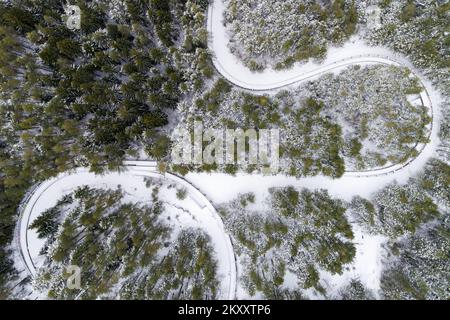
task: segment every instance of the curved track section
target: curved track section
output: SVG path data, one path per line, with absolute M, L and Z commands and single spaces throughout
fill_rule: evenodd
M 266 69 L 261 72 L 252 72 L 232 54 L 228 47 L 229 39 L 226 28 L 223 23 L 223 17 L 226 8 L 222 0 L 213 0 L 209 7 L 207 26 L 209 34 L 209 48 L 213 54 L 213 63 L 217 71 L 232 84 L 244 90 L 260 93 L 272 93 L 319 77 L 327 73 L 339 71 L 351 65 L 372 64 L 379 64 L 391 66 L 405 67 L 411 70 L 412 74 L 419 79 L 424 89 L 421 95 L 423 103 L 433 120 L 428 129 L 430 142 L 435 142 L 439 139 L 437 131 L 438 125 L 434 109 L 436 105 L 432 86 L 413 66 L 404 56 L 392 52 L 386 49 L 370 47 L 358 42 L 350 42 L 342 47 L 329 49 L 327 58 L 320 64 L 309 62 L 305 64 L 297 64 L 289 70 L 278 71 L 271 69 Z M 405 163 L 395 164 L 384 167 L 361 171 L 347 171 L 343 176 L 354 177 L 368 177 L 388 175 L 396 173 L 412 165 L 420 158 L 427 158 L 434 153 L 435 144 L 431 143 L 426 144 L 418 143 L 414 148 L 419 154 Z
M 114 187 L 121 182 L 119 178 L 125 176 L 129 178 L 144 177 L 164 179 L 186 188 L 189 199 L 196 203 L 199 210 L 192 213 L 200 225 L 206 229 L 212 240 L 214 247 L 217 251 L 218 267 L 222 285 L 223 298 L 231 300 L 235 298 L 236 292 L 236 262 L 231 240 L 226 231 L 222 220 L 215 208 L 205 195 L 184 179 L 171 173 L 162 174 L 156 171 L 156 163 L 151 161 L 127 161 L 123 164 L 127 170 L 122 173 L 111 173 L 112 178 L 108 180 L 101 176 L 96 176 L 83 167 L 70 173 L 64 173 L 55 178 L 46 181 L 32 188 L 24 199 L 19 209 L 20 215 L 16 230 L 16 240 L 23 261 L 29 274 L 33 277 L 36 275 L 39 263 L 36 257 L 42 243 L 29 228 L 30 223 L 42 212 L 39 208 L 42 202 L 47 203 L 49 199 L 54 199 L 55 190 L 68 193 L 79 186 L 89 184 L 92 179 L 97 179 L 96 184 Z M 72 179 L 76 174 L 78 179 Z

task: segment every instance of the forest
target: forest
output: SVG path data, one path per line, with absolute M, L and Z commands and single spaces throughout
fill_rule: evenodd
M 294 63 L 312 59 L 322 59 L 327 55 L 328 44 L 341 44 L 355 33 L 358 21 L 357 1 L 334 0 L 330 1 L 298 1 L 292 0 L 286 1 L 266 0 L 262 1 L 240 0 L 226 0 L 227 7 L 226 20 L 227 28 L 232 34 L 229 46 L 232 52 L 244 62 L 251 70 L 260 71 L 269 66 L 277 70 L 290 68 Z
M 50 299 L 133 299 L 137 300 L 148 299 L 166 300 L 171 299 L 216 299 L 218 294 L 218 283 L 216 272 L 216 258 L 212 255 L 214 251 L 209 242 L 209 236 L 199 229 L 185 228 L 178 232 L 174 231 L 161 217 L 167 209 L 155 193 L 151 203 L 132 203 L 124 201 L 124 192 L 120 190 L 93 189 L 85 185 L 60 199 L 56 206 L 46 211 L 36 219 L 30 227 L 37 230 L 39 237 L 47 240 L 41 254 L 45 255 L 46 259 L 32 285 L 41 292 L 45 292 Z M 74 290 L 66 286 L 67 275 L 66 266 L 75 265 L 82 269 L 81 277 L 82 289 Z
M 145 149 L 148 155 L 156 159 L 166 157 L 170 143 L 166 129 L 170 115 L 184 96 L 203 88 L 205 79 L 212 74 L 206 46 L 206 34 L 197 26 L 203 24 L 203 13 L 208 3 L 202 0 L 187 1 L 163 0 L 139 1 L 126 1 L 118 8 L 115 1 L 76 1 L 82 12 L 80 30 L 67 29 L 62 1 L 50 0 L 15 0 L 0 4 L 0 156 L 0 266 L 0 297 L 8 297 L 7 282 L 16 276 L 8 249 L 17 216 L 16 210 L 27 189 L 34 184 L 76 167 L 89 166 L 94 173 L 119 169 L 124 159 L 138 156 L 140 149 Z M 181 29 L 185 37 L 180 39 Z

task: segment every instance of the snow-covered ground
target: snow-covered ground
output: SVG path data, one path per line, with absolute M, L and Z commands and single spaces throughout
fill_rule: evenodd
M 165 205 L 170 207 L 171 219 L 174 228 L 196 227 L 205 231 L 211 238 L 218 262 L 218 273 L 221 286 L 221 297 L 225 299 L 234 299 L 236 289 L 236 268 L 233 249 L 230 239 L 225 232 L 223 224 L 215 209 L 205 196 L 184 180 L 171 174 L 162 175 L 156 172 L 154 167 L 147 162 L 129 162 L 128 170 L 122 173 L 108 173 L 104 175 L 96 175 L 85 169 L 79 169 L 74 172 L 60 175 L 39 185 L 32 193 L 21 214 L 17 238 L 23 259 L 31 275 L 35 275 L 37 270 L 42 265 L 44 257 L 39 255 L 40 251 L 44 244 L 43 240 L 38 238 L 36 231 L 28 228 L 31 223 L 44 211 L 56 205 L 57 201 L 63 196 L 69 194 L 79 187 L 86 185 L 96 188 L 103 188 L 116 189 L 120 186 L 124 193 L 124 201 L 147 202 L 151 199 L 151 190 L 146 185 L 146 179 L 150 178 L 154 181 L 161 181 L 164 186 L 160 192 L 160 199 Z M 177 199 L 175 190 L 184 188 L 188 193 L 184 200 Z
M 208 14 L 209 47 L 213 53 L 213 63 L 222 76 L 235 85 L 244 89 L 264 93 L 272 93 L 307 80 L 311 80 L 329 72 L 337 72 L 351 65 L 381 64 L 408 67 L 421 82 L 425 90 L 421 94 L 422 101 L 429 110 L 429 114 L 433 119 L 430 129 L 430 143 L 418 145 L 419 156 L 407 163 L 369 172 L 347 172 L 342 179 L 335 179 L 319 176 L 299 179 L 282 175 L 268 176 L 245 174 L 241 173 L 234 176 L 223 174 L 191 173 L 186 176 L 187 180 L 201 190 L 216 203 L 229 202 L 241 193 L 253 192 L 256 197 L 255 203 L 262 203 L 267 196 L 268 188 L 291 186 L 312 189 L 325 189 L 333 196 L 349 201 L 356 195 L 368 198 L 375 192 L 394 181 L 404 183 L 423 168 L 426 162 L 435 155 L 439 140 L 438 134 L 440 119 L 440 109 L 441 97 L 428 80 L 412 64 L 407 58 L 388 49 L 371 47 L 354 38 L 341 47 L 329 48 L 327 58 L 320 65 L 312 62 L 298 63 L 288 70 L 277 71 L 268 68 L 261 72 L 253 72 L 234 56 L 228 48 L 229 36 L 223 22 L 224 5 L 222 0 L 214 0 L 210 6 Z M 354 224 L 351 224 L 355 235 L 356 256 L 354 261 L 342 275 L 334 276 L 324 273 L 320 274 L 329 288 L 339 289 L 352 278 L 359 278 L 366 287 L 375 291 L 379 290 L 382 267 L 383 244 L 387 240 L 383 237 L 367 235 Z

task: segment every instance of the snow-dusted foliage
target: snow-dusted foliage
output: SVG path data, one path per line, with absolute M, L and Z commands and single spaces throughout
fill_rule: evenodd
M 326 55 L 328 43 L 339 44 L 355 32 L 358 14 L 354 1 L 342 0 L 325 1 L 307 0 L 262 0 L 258 1 L 250 0 L 224 0 L 227 7 L 225 15 L 225 22 L 231 35 L 230 48 L 234 54 L 243 60 L 245 64 L 253 70 L 260 70 L 270 66 L 278 69 L 289 68 L 293 63 L 311 58 L 320 58 Z
M 418 177 L 418 181 L 419 187 L 423 189 L 428 195 L 428 196 L 433 198 L 437 204 L 443 208 L 450 209 L 450 166 L 446 163 L 442 161 L 435 159 L 431 159 L 424 168 L 424 172 Z
M 361 282 L 359 279 L 352 279 L 349 284 L 339 291 L 339 292 L 338 296 L 334 297 L 335 299 L 344 300 L 373 300 L 375 299 L 373 293 L 366 288 L 365 287 Z
M 167 136 L 176 120 L 174 109 L 178 103 L 202 88 L 214 71 L 207 50 L 206 12 L 208 0 L 165 0 L 131 1 L 115 0 L 77 1 L 0 1 L 0 219 L 0 270 L 0 298 L 8 298 L 7 284 L 15 275 L 5 247 L 11 242 L 17 215 L 16 209 L 27 189 L 35 183 L 76 167 L 90 167 L 95 173 L 111 169 L 118 170 L 126 157 L 161 159 L 167 156 L 170 142 Z M 67 29 L 64 4 L 68 2 L 79 5 L 82 15 L 80 31 Z
M 202 90 L 205 80 L 213 76 L 214 72 L 210 60 L 210 54 L 206 47 L 208 35 L 206 28 L 206 14 L 204 11 L 206 4 L 201 5 L 196 3 L 206 2 L 202 0 L 197 1 L 187 1 L 184 10 L 179 13 L 180 18 L 183 29 L 183 36 L 181 45 L 181 49 L 177 50 L 171 47 L 171 52 L 175 58 L 175 63 L 177 68 L 183 70 L 183 75 L 184 83 L 179 87 L 183 93 L 189 93 Z
M 448 300 L 449 296 L 449 290 L 448 283 L 450 272 L 450 238 L 449 233 L 450 229 L 448 213 L 438 224 L 430 229 L 421 231 L 397 244 L 394 250 L 395 256 L 393 256 L 382 276 L 381 282 L 383 297 L 387 299 L 413 299 L 428 300 L 435 299 Z
M 449 49 L 450 39 L 448 24 L 450 5 L 449 1 L 427 0 L 389 0 L 384 2 L 378 7 L 381 9 L 380 18 L 382 23 L 380 28 L 369 29 L 365 36 L 372 44 L 379 45 L 387 45 L 397 51 L 410 56 L 417 66 L 421 68 L 448 68 L 450 61 L 450 53 Z M 448 78 L 448 71 L 442 70 L 442 77 L 446 73 Z
M 371 204 L 364 199 L 357 197 L 352 201 L 352 211 L 356 217 L 358 222 L 362 223 L 370 233 L 378 233 L 388 236 L 393 239 L 397 238 L 406 234 L 414 234 L 420 225 L 435 218 L 439 215 L 436 204 L 420 189 L 414 184 L 403 185 L 392 184 L 377 192 L 374 196 Z
M 433 221 L 449 210 L 450 204 L 449 195 L 450 167 L 445 163 L 436 159 L 430 159 L 421 173 L 413 177 L 405 184 L 393 183 L 376 192 L 369 200 L 357 196 L 353 198 L 349 205 L 349 211 L 354 221 L 362 226 L 368 233 L 386 235 L 393 240 L 406 235 L 414 235 L 421 226 L 428 222 Z
M 194 120 L 202 120 L 205 127 L 255 129 L 280 128 L 281 162 L 281 171 L 296 176 L 316 175 L 321 173 L 328 176 L 339 177 L 347 170 L 364 170 L 383 167 L 404 162 L 417 155 L 416 145 L 427 141 L 429 131 L 427 127 L 430 121 L 427 110 L 422 104 L 420 96 L 422 89 L 406 69 L 388 66 L 372 66 L 360 67 L 356 66 L 347 69 L 337 75 L 329 74 L 289 91 L 285 90 L 272 97 L 252 95 L 233 88 L 223 80 L 218 80 L 211 90 L 202 96 L 197 96 L 192 103 L 182 102 L 179 106 L 179 111 L 182 116 L 179 126 L 190 129 Z M 252 171 L 255 167 L 235 169 Z M 229 171 L 230 167 L 220 169 Z
M 386 299 L 448 299 L 448 276 L 450 272 L 449 258 L 450 246 L 449 227 L 448 222 L 450 169 L 448 165 L 436 159 L 431 159 L 426 165 L 423 172 L 413 177 L 405 185 L 391 184 L 374 194 L 371 201 L 356 196 L 349 205 L 349 211 L 353 221 L 362 226 L 367 232 L 383 234 L 390 237 L 390 253 L 384 260 L 384 268 L 381 279 L 381 288 L 380 297 Z
M 199 229 L 185 228 L 176 233 L 162 216 L 167 209 L 158 198 L 158 189 L 154 187 L 150 204 L 123 202 L 124 194 L 120 189 L 115 191 L 83 187 L 64 197 L 57 205 L 41 215 L 31 226 L 36 229 L 40 237 L 47 239 L 42 253 L 46 258 L 44 265 L 40 268 L 37 278 L 33 280 L 35 288 L 53 299 L 96 299 L 100 298 L 117 299 L 215 299 L 218 293 L 218 282 L 216 278 L 217 263 L 208 236 Z M 66 266 L 78 266 L 81 271 L 81 289 L 72 289 L 67 286 Z
M 169 161 L 173 128 L 192 129 L 193 120 L 202 120 L 205 128 L 281 129 L 280 174 L 299 177 L 322 175 L 338 179 L 347 171 L 365 171 L 407 163 L 416 157 L 423 144 L 432 143 L 421 156 L 435 156 L 421 172 L 399 185 L 391 175 L 359 180 L 351 174 L 339 181 L 319 177 L 296 180 L 296 186 L 323 186 L 346 196 L 361 186 L 366 198 L 355 196 L 350 203 L 331 198 L 326 191 L 298 190 L 292 187 L 270 189 L 269 197 L 256 203 L 255 194 L 244 194 L 220 207 L 238 259 L 239 284 L 249 296 L 282 299 L 322 298 L 343 299 L 449 299 L 450 249 L 449 223 L 450 201 L 450 0 L 223 0 L 226 10 L 223 21 L 227 34 L 220 34 L 219 41 L 229 39 L 228 48 L 258 77 L 266 67 L 291 75 L 293 63 L 315 60 L 304 69 L 320 65 L 330 48 L 350 41 L 393 49 L 385 51 L 391 60 L 408 60 L 429 90 L 425 92 L 405 68 L 358 65 L 270 95 L 257 95 L 235 88 L 218 76 L 210 57 L 219 54 L 208 49 L 207 14 L 208 0 L 74 0 L 82 11 L 81 30 L 68 30 L 62 1 L 0 0 L 0 299 L 25 296 L 30 278 L 11 261 L 18 207 L 31 185 L 82 165 L 96 173 L 122 169 L 124 159 L 137 157 L 158 160 L 159 171 L 211 171 L 260 173 L 254 165 L 214 165 L 172 166 Z M 68 195 L 32 222 L 31 226 L 45 242 L 38 264 L 43 263 L 32 283 L 36 292 L 55 299 L 214 299 L 220 297 L 221 261 L 214 236 L 198 229 L 198 216 L 177 204 L 195 200 L 187 190 L 173 185 L 159 189 L 150 183 L 152 200 L 141 202 L 125 191 L 82 188 Z M 82 290 L 68 290 L 65 266 L 80 265 Z M 259 189 L 258 180 L 286 186 L 283 175 L 231 181 L 257 181 L 250 189 Z M 433 102 L 434 129 L 439 130 L 440 146 L 423 100 L 426 93 Z M 394 174 L 403 179 L 418 168 L 411 166 Z M 370 281 L 360 270 L 370 263 L 370 272 Z M 373 292 L 364 287 L 377 288 L 382 264 L 381 289 Z M 192 218 L 181 223 L 182 212 Z M 335 279 L 338 283 L 332 293 L 329 289 Z M 177 203 L 169 206 L 167 194 Z M 379 238 L 368 246 L 367 238 Z
M 387 46 L 408 56 L 417 67 L 433 81 L 433 85 L 439 89 L 444 98 L 441 104 L 442 116 L 440 135 L 443 147 L 440 151 L 442 158 L 448 161 L 450 152 L 449 151 L 450 131 L 449 127 L 450 119 L 450 31 L 448 22 L 450 18 L 450 2 L 437 0 L 390 0 L 379 3 L 381 24 L 380 28 L 368 29 L 364 36 L 370 44 Z
M 419 95 L 423 90 L 418 83 L 416 78 L 411 76 L 408 70 L 395 67 L 376 66 L 361 68 L 357 66 L 344 71 L 338 76 L 325 76 L 318 81 L 311 82 L 306 85 L 309 95 L 324 103 L 323 113 L 339 124 L 343 129 L 344 144 L 343 153 L 347 159 L 346 163 L 349 168 L 360 170 L 404 162 L 408 159 L 416 156 L 415 148 L 419 142 L 426 143 L 428 140 L 428 131 L 426 127 L 431 121 L 428 112 Z
M 267 210 L 263 212 L 251 208 L 255 198 L 250 194 L 242 195 L 237 199 L 223 206 L 220 211 L 224 217 L 226 226 L 234 237 L 235 250 L 244 268 L 242 272 L 242 283 L 250 295 L 262 295 L 266 298 L 276 298 L 297 299 L 302 298 L 305 289 L 312 288 L 324 294 L 320 281 L 319 270 L 326 270 L 334 274 L 342 273 L 344 265 L 351 262 L 355 253 L 355 248 L 351 242 L 353 235 L 351 228 L 343 214 L 346 210 L 341 201 L 330 198 L 326 191 L 321 190 L 312 192 L 305 189 L 298 191 L 292 187 L 277 189 L 272 189 L 269 197 Z
M 442 111 L 441 118 L 440 135 L 441 143 L 438 150 L 440 158 L 447 163 L 450 163 L 450 94 L 446 98 L 446 100 L 442 104 Z

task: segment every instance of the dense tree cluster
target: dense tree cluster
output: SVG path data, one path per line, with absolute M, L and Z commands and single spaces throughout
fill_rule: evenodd
M 375 299 L 373 293 L 365 287 L 363 283 L 358 279 L 351 279 L 349 283 L 342 289 L 339 291 L 338 295 L 333 298 L 340 300 L 373 300 Z
M 442 116 L 440 133 L 443 146 L 442 156 L 448 160 L 450 135 L 450 114 L 450 35 L 448 25 L 450 10 L 450 2 L 446 1 L 432 0 L 385 0 L 380 2 L 381 16 L 381 27 L 368 30 L 364 37 L 372 44 L 387 46 L 408 56 L 413 63 L 432 81 L 434 86 L 440 90 L 444 98 L 441 104 Z
M 447 299 L 449 237 L 448 218 L 448 197 L 449 165 L 432 158 L 422 172 L 416 175 L 405 184 L 394 183 L 386 186 L 367 199 L 358 196 L 347 202 L 331 199 L 325 191 L 296 190 L 292 187 L 270 189 L 270 198 L 255 203 L 255 195 L 251 193 L 241 195 L 236 199 L 222 206 L 220 210 L 227 228 L 233 236 L 233 243 L 239 262 L 243 269 L 240 281 L 250 295 L 262 298 L 287 299 L 302 299 L 318 295 L 326 298 L 337 299 L 440 299 Z M 336 290 L 330 288 L 321 279 L 321 271 L 328 271 L 332 274 L 341 274 L 346 265 L 353 261 L 355 252 L 352 229 L 347 218 L 354 224 L 362 226 L 365 233 L 386 236 L 386 251 L 384 256 L 380 291 L 368 290 L 360 279 L 354 278 Z
M 353 237 L 352 230 L 344 214 L 346 210 L 341 201 L 330 198 L 327 192 L 321 190 L 312 192 L 305 189 L 299 191 L 291 187 L 271 190 L 267 212 L 259 212 L 251 208 L 255 197 L 251 194 L 246 194 L 221 208 L 227 228 L 233 234 L 235 249 L 241 263 L 244 267 L 242 282 L 244 286 L 252 296 L 257 294 L 269 299 L 298 299 L 302 298 L 304 290 L 309 288 L 314 289 L 323 294 L 325 293 L 320 281 L 319 270 L 326 270 L 333 274 L 341 274 L 345 265 L 351 262 L 355 254 L 355 249 L 351 241 Z
M 450 167 L 447 163 L 437 159 L 432 158 L 427 164 L 424 169 L 422 174 L 419 175 L 418 179 L 418 184 L 424 191 L 429 197 L 433 198 L 436 203 L 444 208 L 450 208 Z
M 440 219 L 432 228 L 425 229 L 395 244 L 394 253 L 396 254 L 392 257 L 382 275 L 381 284 L 383 297 L 387 299 L 397 299 L 406 300 L 415 299 L 424 300 L 422 299 L 433 300 L 437 299 L 446 300 L 449 298 L 448 286 L 448 276 L 450 273 L 449 255 L 450 251 L 450 228 L 447 214 L 444 218 Z
M 218 281 L 216 277 L 216 262 L 208 236 L 200 230 L 186 229 L 174 233 L 161 217 L 165 205 L 154 195 L 152 204 L 131 203 L 123 201 L 124 195 L 120 189 L 115 191 L 82 187 L 60 200 L 56 206 L 46 211 L 35 220 L 30 227 L 37 230 L 39 237 L 47 239 L 42 254 L 46 255 L 46 260 L 34 282 L 36 289 L 47 294 L 51 299 L 96 299 L 100 298 L 119 299 L 215 299 L 218 293 Z M 75 265 L 81 268 L 81 290 L 66 287 L 67 273 L 65 267 Z
M 372 203 L 362 198 L 358 197 L 354 198 L 351 205 L 358 222 L 364 223 L 370 233 L 379 233 L 395 239 L 406 234 L 410 234 L 415 233 L 420 225 L 437 217 L 439 213 L 436 205 L 432 200 L 413 184 L 409 184 L 404 186 L 396 184 L 391 184 L 376 193 L 373 198 Z
M 417 156 L 417 144 L 422 143 L 427 143 L 430 129 L 429 125 L 431 121 L 430 110 L 422 104 L 426 103 L 420 95 L 424 90 L 419 83 L 417 78 L 412 75 L 408 69 L 389 66 L 375 66 L 362 68 L 355 66 L 344 71 L 337 76 L 327 75 L 318 81 L 314 81 L 307 84 L 307 92 L 325 105 L 322 114 L 331 118 L 342 126 L 344 143 L 342 153 L 345 159 L 348 170 L 361 170 L 368 169 L 406 162 L 409 159 Z
M 417 156 L 418 144 L 428 142 L 430 117 L 428 108 L 424 107 L 420 95 L 423 89 L 407 69 L 388 66 L 375 66 L 361 67 L 357 66 L 345 70 L 337 75 L 327 75 L 288 91 L 282 91 L 274 96 L 250 94 L 231 87 L 226 81 L 219 78 L 207 92 L 194 98 L 193 102 L 185 101 L 178 105 L 178 110 L 182 117 L 178 126 L 192 131 L 192 123 L 196 120 L 202 120 L 205 128 L 232 128 L 255 129 L 275 128 L 280 129 L 280 142 L 281 172 L 298 177 L 322 174 L 336 178 L 341 177 L 346 170 L 367 170 L 402 163 Z M 205 166 L 196 169 L 206 170 L 217 169 L 230 173 L 240 170 L 254 171 L 256 166 L 240 166 L 220 165 L 213 168 Z
M 355 222 L 363 226 L 368 233 L 382 234 L 389 237 L 389 254 L 385 259 L 382 273 L 380 297 L 386 299 L 448 299 L 448 283 L 450 242 L 448 221 L 450 168 L 446 163 L 436 159 L 431 159 L 425 166 L 423 172 L 413 177 L 405 185 L 393 184 L 387 186 L 373 195 L 370 201 L 356 196 L 349 205 L 350 213 Z
M 448 33 L 448 15 L 450 11 L 450 4 L 448 1 L 426 0 L 385 0 L 380 2 L 381 16 L 382 25 L 378 28 L 370 30 L 366 36 L 372 43 L 377 44 L 388 45 L 397 51 L 408 55 L 416 64 L 422 68 L 434 67 L 437 68 L 448 68 L 450 65 L 450 36 Z
M 266 0 L 262 1 L 242 0 L 225 0 L 226 8 L 225 21 L 231 34 L 230 50 L 237 56 L 252 70 L 262 70 L 269 66 L 278 69 L 290 68 L 296 62 L 316 58 L 322 58 L 326 55 L 328 43 L 336 44 L 342 42 L 355 32 L 358 19 L 358 12 L 354 1 L 343 0 L 323 1 L 310 0 L 304 1 L 288 0 L 284 1 Z
M 357 223 L 361 224 L 367 232 L 374 234 L 382 234 L 393 240 L 406 235 L 414 235 L 424 223 L 430 222 L 435 220 L 441 216 L 441 212 L 449 208 L 448 196 L 450 176 L 449 166 L 446 164 L 436 159 L 431 159 L 426 165 L 423 172 L 413 177 L 405 184 L 392 183 L 373 194 L 369 200 L 356 196 L 349 205 L 350 212 Z

